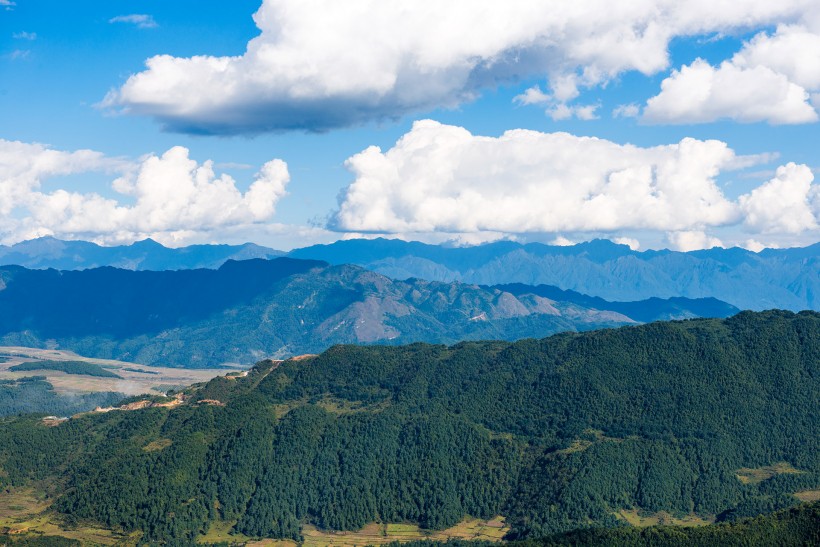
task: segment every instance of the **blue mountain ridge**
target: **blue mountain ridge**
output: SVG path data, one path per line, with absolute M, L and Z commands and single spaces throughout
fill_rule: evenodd
M 414 278 L 445 282 L 457 281 L 488 286 L 506 284 L 547 285 L 613 301 L 638 301 L 653 298 L 715 298 L 742 309 L 758 310 L 778 308 L 796 311 L 804 309 L 820 310 L 820 243 L 803 248 L 767 249 L 757 253 L 738 248 L 718 248 L 689 252 L 662 250 L 637 251 L 607 240 L 595 240 L 570 246 L 561 246 L 503 241 L 468 247 L 457 247 L 383 238 L 348 240 L 296 249 L 287 253 L 249 243 L 241 245 L 199 245 L 169 249 L 149 239 L 126 246 L 104 247 L 83 241 L 62 241 L 48 237 L 0 248 L 0 265 L 16 264 L 30 268 L 83 269 L 106 266 L 135 270 L 170 270 L 218 267 L 227 261 L 283 256 L 324 261 L 334 265 L 355 264 L 397 280 Z

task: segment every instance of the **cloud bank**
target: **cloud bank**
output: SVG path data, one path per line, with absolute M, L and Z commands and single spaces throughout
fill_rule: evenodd
M 418 0 L 408 3 L 373 0 L 264 0 L 254 17 L 261 34 L 249 42 L 244 55 L 219 57 L 204 55 L 187 58 L 159 55 L 146 60 L 146 70 L 132 76 L 102 102 L 110 108 L 156 117 L 167 130 L 209 134 L 245 134 L 296 129 L 319 131 L 456 105 L 475 98 L 483 89 L 523 79 L 544 78 L 548 83 L 548 91 L 536 88 L 522 99 L 548 104 L 548 112 L 557 119 L 573 116 L 590 119 L 596 115 L 592 106 L 568 107 L 581 88 L 602 85 L 628 70 L 652 75 L 669 67 L 668 46 L 673 38 L 799 22 L 816 6 L 816 0 L 729 0 L 682 2 L 675 0 L 536 2 L 529 0 L 450 0 Z M 660 121 L 663 101 L 658 99 L 650 111 Z
M 776 177 L 738 200 L 727 199 L 716 180 L 721 173 L 767 161 L 772 158 L 737 156 L 723 141 L 685 139 L 676 144 L 645 148 L 563 133 L 543 133 L 526 130 L 511 130 L 496 138 L 473 135 L 465 129 L 428 120 L 419 122 L 386 153 L 374 146 L 346 160 L 355 179 L 340 196 L 339 208 L 328 225 L 338 231 L 405 234 L 439 232 L 473 234 L 499 234 L 597 232 L 615 233 L 633 230 L 669 232 L 668 240 L 677 247 L 688 249 L 722 244 L 705 231 L 712 227 L 740 225 L 749 233 L 798 233 L 817 229 L 820 201 L 810 168 L 792 164 L 779 168 Z
M 277 159 L 265 163 L 245 193 L 241 192 L 232 177 L 215 173 L 211 160 L 200 164 L 190 158 L 187 148 L 174 147 L 160 156 L 150 155 L 135 162 L 105 157 L 102 153 L 86 150 L 71 152 L 57 151 L 42 145 L 0 140 L 0 232 L 4 244 L 47 235 L 76 239 L 90 239 L 102 242 L 128 242 L 149 237 L 168 243 L 186 240 L 195 235 L 234 230 L 272 220 L 277 202 L 286 194 L 289 177 L 287 164 Z M 113 199 L 94 193 L 78 193 L 61 189 L 51 192 L 42 191 L 43 181 L 59 176 L 107 171 L 116 177 L 110 185 L 119 198 Z

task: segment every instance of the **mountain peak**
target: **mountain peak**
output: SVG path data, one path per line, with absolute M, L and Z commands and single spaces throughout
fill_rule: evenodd
M 129 246 L 135 248 L 157 249 L 160 248 L 164 249 L 168 248 L 156 241 L 151 238 L 147 238 L 142 240 L 136 241 Z

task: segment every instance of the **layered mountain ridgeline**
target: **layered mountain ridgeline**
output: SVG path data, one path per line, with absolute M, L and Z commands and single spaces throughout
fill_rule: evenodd
M 241 245 L 195 245 L 174 249 L 165 247 L 149 238 L 129 245 L 106 247 L 83 241 L 63 241 L 48 236 L 7 246 L 0 246 L 0 265 L 18 265 L 30 268 L 51 268 L 61 270 L 87 269 L 108 266 L 132 270 L 172 270 L 202 268 L 217 268 L 228 260 L 244 260 L 256 258 L 273 258 L 285 254 L 276 250 L 248 243 Z
M 300 538 L 310 528 L 358 531 L 370 523 L 416 523 L 425 528 L 445 529 L 466 518 L 505 520 L 509 539 L 540 537 L 581 528 L 652 523 L 726 521 L 776 510 L 820 493 L 820 438 L 816 430 L 820 407 L 820 313 L 745 312 L 728 319 L 661 323 L 515 342 L 466 342 L 450 347 L 422 344 L 399 347 L 337 346 L 318 356 L 258 364 L 246 376 L 219 378 L 187 392 L 176 407 L 88 414 L 48 428 L 35 418 L 7 419 L 0 428 L 0 481 L 10 493 L 45 487 L 54 502 L 41 517 L 63 526 L 104 527 L 124 535 L 136 530 L 142 541 L 191 541 L 210 530 L 229 530 L 238 537 Z
M 543 285 L 533 286 L 515 283 L 499 285 L 492 287 L 517 296 L 526 295 L 534 295 L 558 301 L 565 301 L 589 308 L 610 310 L 625 315 L 638 322 L 649 322 L 661 320 L 669 320 L 693 318 L 724 318 L 737 313 L 739 309 L 725 302 L 712 298 L 703 298 L 695 299 L 676 297 L 666 299 L 652 298 L 640 301 L 626 302 L 610 302 L 598 297 L 594 297 L 567 290 L 563 290 L 553 286 Z
M 469 247 L 452 247 L 397 240 L 376 239 L 372 240 L 351 240 L 293 250 L 287 255 L 294 258 L 322 260 L 332 264 L 356 264 L 395 279 L 418 278 L 446 282 L 458 281 L 483 285 L 518 283 L 554 286 L 614 301 L 629 301 L 671 297 L 716 298 L 743 309 L 759 310 L 775 308 L 797 310 L 808 309 L 820 310 L 820 244 L 795 249 L 769 249 L 756 253 L 737 248 L 727 249 L 716 248 L 685 253 L 666 250 L 639 252 L 603 239 L 571 246 L 553 246 L 535 243 L 526 245 L 507 241 Z M 229 259 L 271 258 L 284 253 L 251 244 L 234 246 L 220 245 L 198 245 L 170 250 L 149 239 L 129 246 L 102 247 L 89 243 L 42 238 L 6 247 L 0 246 L 0 264 L 14 264 L 32 268 L 77 269 L 104 266 L 143 270 L 161 270 L 191 268 L 216 268 Z
M 617 301 L 631 301 L 659 297 L 716 298 L 743 309 L 758 310 L 777 308 L 798 311 L 804 309 L 820 310 L 820 243 L 805 248 L 769 249 L 756 253 L 737 248 L 725 249 L 718 248 L 683 253 L 666 250 L 638 252 L 606 240 L 597 240 L 572 246 L 552 246 L 535 243 L 523 245 L 515 242 L 500 242 L 477 246 L 456 248 L 395 240 L 378 239 L 341 241 L 328 245 L 319 245 L 293 251 L 288 256 L 321 260 L 331 263 L 352 263 L 397 279 L 413 277 L 443 281 L 457 281 L 487 285 L 508 283 L 545 284 Z
M 566 301 L 557 301 L 518 287 L 515 294 L 495 288 L 417 280 L 396 281 L 355 266 L 329 266 L 323 262 L 282 258 L 271 260 L 229 261 L 217 270 L 139 272 L 110 268 L 79 271 L 30 270 L 13 266 L 0 267 L 0 344 L 35 347 L 54 345 L 88 356 L 165 366 L 206 367 L 227 363 L 251 364 L 261 359 L 321 351 L 337 343 L 407 343 L 417 341 L 449 343 L 467 339 L 515 339 L 634 323 L 634 319 L 613 310 L 602 300 L 598 309 L 581 303 L 583 295 L 568 295 Z M 634 303 L 644 319 L 670 316 L 666 305 L 653 301 L 644 306 Z M 691 301 L 680 305 L 676 317 L 698 316 L 699 302 Z M 736 312 L 730 305 L 717 309 L 719 317 Z

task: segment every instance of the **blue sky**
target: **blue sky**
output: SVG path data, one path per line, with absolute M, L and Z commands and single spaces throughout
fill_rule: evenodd
M 0 184 L 27 192 L 9 192 L 0 238 L 5 243 L 47 234 L 116 244 L 150 236 L 169 244 L 246 240 L 286 248 L 361 234 L 468 243 L 508 237 L 526 241 L 573 241 L 602 236 L 648 247 L 694 248 L 718 244 L 750 247 L 804 245 L 819 240 L 820 193 L 807 171 L 793 168 L 772 183 L 777 168 L 792 163 L 812 170 L 820 166 L 815 106 L 820 88 L 812 74 L 820 56 L 813 41 L 820 17 L 810 1 L 777 10 L 739 2 L 737 14 L 671 13 L 664 19 L 669 40 L 638 40 L 639 56 L 616 39 L 610 52 L 579 53 L 586 40 L 593 45 L 607 30 L 580 11 L 534 29 L 521 23 L 532 8 L 524 1 L 511 7 L 508 29 L 483 31 L 487 43 L 502 43 L 495 51 L 481 43 L 468 49 L 469 27 L 460 43 L 438 36 L 433 19 L 392 14 L 389 6 L 373 12 L 373 22 L 339 13 L 331 31 L 320 15 L 328 10 L 371 10 L 367 0 L 348 4 L 317 0 L 287 11 L 297 0 L 268 0 L 269 12 L 284 21 L 283 29 L 259 29 L 252 18 L 262 0 L 223 3 L 139 1 L 95 2 L 5 1 L 0 18 L 0 140 L 21 143 L 0 157 Z M 239 62 L 229 77 L 217 72 L 205 75 L 185 59 L 195 56 L 239 58 L 261 33 L 263 45 L 281 46 L 266 61 Z M 663 89 L 674 84 L 693 96 L 706 75 L 718 86 L 760 89 L 756 96 L 717 92 L 692 105 Z M 197 183 L 176 182 L 212 159 L 215 182 L 229 174 L 236 188 L 220 195 Z M 613 146 L 594 152 L 582 139 L 518 138 L 483 141 L 512 129 L 604 139 Z M 686 138 L 725 143 L 741 161 L 712 157 L 714 146 L 695 151 L 655 151 L 654 146 L 676 145 Z M 643 198 L 628 189 L 670 162 L 677 166 L 666 182 L 659 174 Z M 393 66 L 384 51 L 403 59 L 421 49 L 417 59 L 396 69 L 394 87 L 374 84 Z M 557 159 L 595 153 L 595 169 L 574 165 L 553 169 Z M 285 162 L 289 179 L 255 175 L 274 158 Z M 617 12 L 624 28 L 646 29 L 651 17 Z M 569 27 L 581 45 L 574 51 L 552 35 Z M 568 75 L 576 80 L 577 93 L 561 93 L 554 82 Z M 169 55 L 167 68 L 146 70 L 147 58 Z M 622 170 L 629 182 L 613 191 L 607 177 Z M 36 160 L 45 151 L 60 152 L 46 170 Z M 638 117 L 617 117 L 612 114 L 621 105 L 632 105 Z M 363 156 L 346 167 L 345 162 L 375 144 L 383 153 Z M 668 47 L 668 63 L 641 64 Z M 437 120 L 442 126 L 413 130 L 416 120 Z M 505 8 L 488 2 L 487 13 L 503 20 Z M 172 147 L 185 147 L 188 155 L 162 158 Z M 462 20 L 455 7 L 435 16 Z M 703 58 L 698 79 L 685 69 Z M 80 149 L 97 151 L 96 157 L 70 156 Z M 641 148 L 633 157 L 620 147 L 628 143 Z M 432 153 L 432 143 L 448 147 L 448 155 Z M 143 164 L 148 153 L 158 157 L 152 169 Z M 731 66 L 721 66 L 741 50 L 745 54 Z M 481 62 L 464 73 L 463 65 L 479 56 Z M 234 94 L 221 91 L 232 82 L 241 82 Z M 325 42 L 314 37 L 316 28 L 331 35 Z M 445 158 L 464 156 L 470 164 L 456 164 Z M 788 47 L 800 47 L 798 56 L 783 56 Z M 315 62 L 319 69 L 306 75 L 299 71 Z M 180 73 L 186 77 L 180 85 L 166 83 Z M 403 135 L 419 146 L 398 146 Z M 695 174 L 685 166 L 707 161 Z M 671 3 L 646 1 L 663 11 Z M 536 102 L 522 99 L 534 87 Z M 189 109 L 200 100 L 215 106 Z M 132 84 L 129 77 L 141 73 L 143 81 Z M 255 180 L 258 191 L 243 197 Z M 576 200 L 565 199 L 582 185 Z

